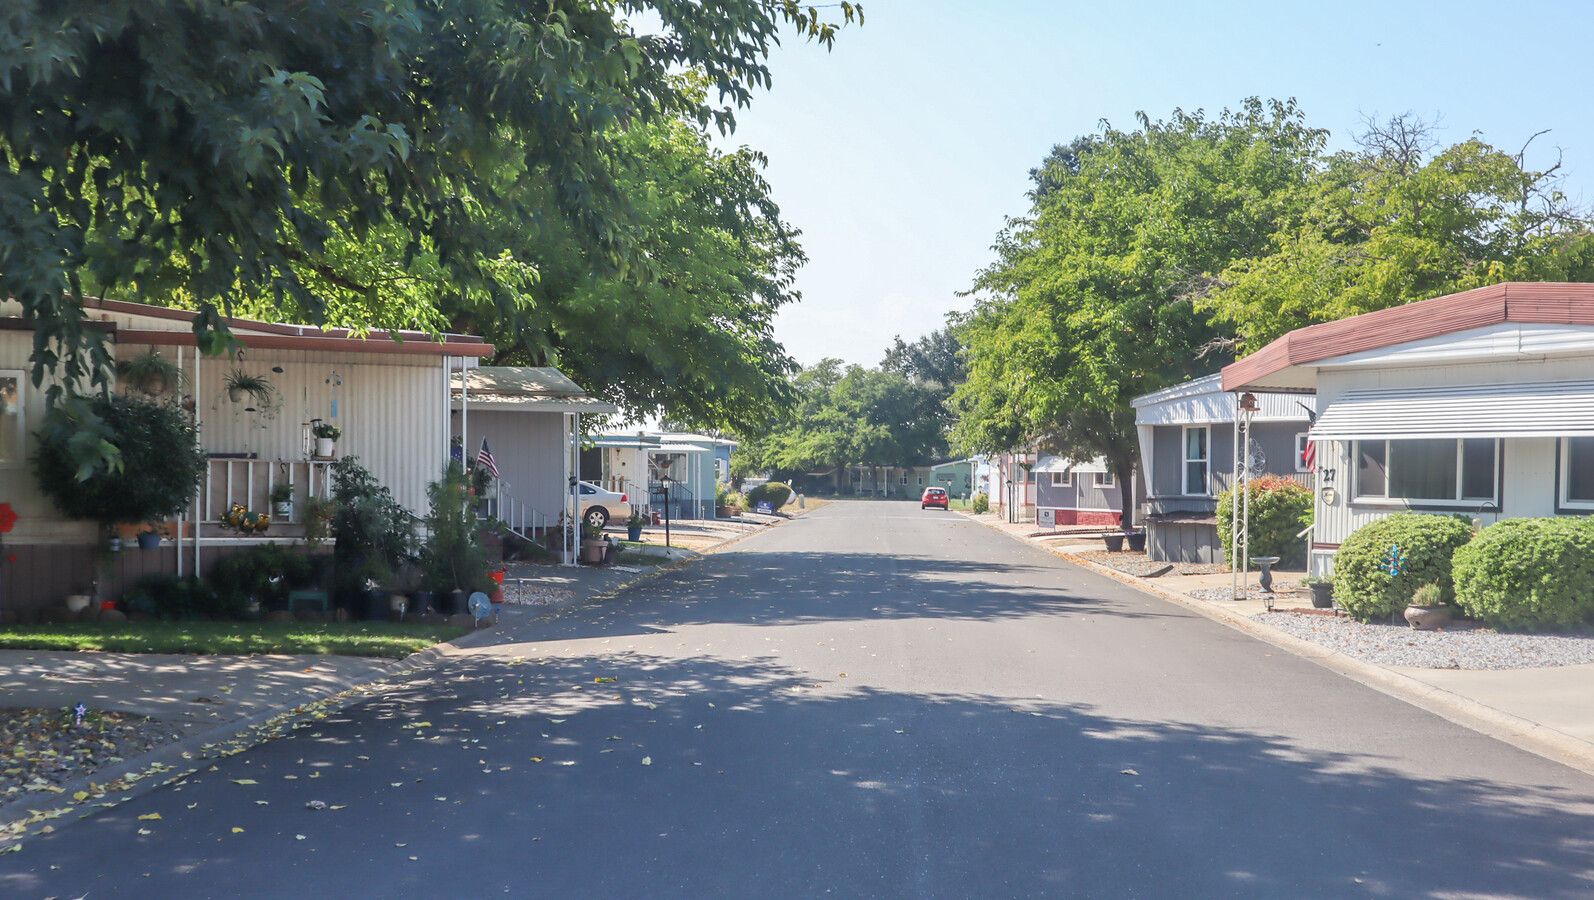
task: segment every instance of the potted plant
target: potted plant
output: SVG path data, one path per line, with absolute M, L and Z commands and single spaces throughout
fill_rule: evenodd
M 137 542 L 140 550 L 146 551 L 158 548 L 163 534 L 154 523 L 146 523 L 137 534 Z
M 1124 529 L 1128 550 L 1132 552 L 1144 552 L 1147 536 L 1144 530 L 1129 528 Z
M 177 364 L 150 347 L 148 351 L 116 362 L 117 378 L 129 387 L 151 397 L 166 393 L 184 382 L 186 376 Z
M 291 519 L 294 509 L 294 488 L 292 484 L 284 483 L 273 486 L 269 493 L 269 498 L 273 508 L 273 514 L 282 519 L 286 520 Z
M 632 542 L 640 542 L 643 527 L 647 524 L 647 519 L 638 511 L 634 511 L 627 520 L 628 540 Z
M 1311 592 L 1312 603 L 1314 608 L 1329 609 L 1333 607 L 1333 585 L 1332 580 L 1326 578 L 1308 577 L 1301 581 Z
M 488 555 L 481 541 L 470 493 L 470 478 L 459 461 L 450 461 L 441 479 L 428 485 L 429 512 L 425 520 L 427 539 L 420 553 L 421 588 L 432 593 L 434 603 L 445 615 L 464 612 L 464 601 L 472 592 L 491 592 L 494 583 L 488 576 Z
M 1419 630 L 1434 630 L 1449 624 L 1452 617 L 1452 609 L 1442 602 L 1440 586 L 1436 583 L 1430 583 L 1418 587 L 1404 613 L 1404 617 L 1413 628 Z
M 1107 552 L 1122 552 L 1124 541 L 1126 536 L 1124 532 L 1120 531 L 1118 532 L 1106 532 L 1101 535 L 1104 541 Z
M 589 524 L 584 524 L 582 528 L 583 538 L 581 545 L 581 561 L 594 564 L 602 562 L 608 548 L 608 543 L 603 534 L 603 529 Z
M 321 459 L 329 459 L 333 457 L 335 452 L 335 444 L 341 436 L 341 429 L 335 425 L 316 420 L 311 430 L 315 440 L 315 457 Z

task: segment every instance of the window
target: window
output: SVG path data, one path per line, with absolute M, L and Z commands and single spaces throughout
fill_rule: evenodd
M 1357 498 L 1400 500 L 1445 503 L 1497 500 L 1497 466 L 1498 442 L 1493 439 L 1412 439 L 1408 440 L 1358 441 L 1354 443 L 1356 461 L 1355 490 Z
M 1560 451 L 1561 469 L 1560 474 L 1561 492 L 1561 504 L 1565 507 L 1594 509 L 1594 437 L 1572 437 L 1563 439 Z
M 923 487 L 924 481 L 922 474 L 918 476 L 918 485 Z
M 25 459 L 24 437 L 26 433 L 24 417 L 26 373 L 19 370 L 0 370 L 0 469 L 24 465 Z
M 1068 487 L 1072 486 L 1072 472 L 1050 472 L 1050 482 L 1052 487 Z
M 1313 469 L 1305 463 L 1304 459 L 1308 441 L 1308 433 L 1295 433 L 1295 448 L 1294 461 L 1295 471 L 1299 473 L 1310 473 Z
M 1184 429 L 1184 448 L 1183 493 L 1187 495 L 1210 495 L 1208 430 L 1206 426 L 1191 426 Z
M 899 483 L 904 485 L 908 484 L 908 473 L 905 469 L 901 474 Z M 920 482 L 922 485 L 922 475 L 920 478 Z
M 1114 487 L 1114 474 L 1110 471 L 1098 473 L 1096 477 L 1096 483 L 1098 487 L 1107 488 Z
M 858 483 L 862 483 L 862 471 L 858 469 L 853 469 L 851 473 L 853 482 Z

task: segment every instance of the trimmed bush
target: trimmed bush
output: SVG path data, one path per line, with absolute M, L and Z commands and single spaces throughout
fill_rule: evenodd
M 795 497 L 795 493 L 787 484 L 776 482 L 768 482 L 746 491 L 746 500 L 750 507 L 755 508 L 759 502 L 770 502 L 775 510 L 779 509 Z
M 1473 541 L 1457 550 L 1453 558 L 1456 602 L 1466 615 L 1494 626 L 1508 628 L 1567 627 L 1588 621 L 1594 613 L 1594 522 L 1580 518 L 1507 519 L 1482 530 Z
M 1297 534 L 1312 522 L 1313 496 L 1310 489 L 1289 479 L 1275 475 L 1267 475 L 1249 482 L 1250 505 L 1249 522 L 1250 557 L 1275 556 L 1280 558 L 1279 568 L 1303 568 L 1306 563 L 1306 543 Z M 1235 490 L 1231 489 L 1219 495 L 1216 515 L 1220 540 L 1226 562 L 1233 566 L 1233 509 L 1236 497 Z
M 1438 584 L 1442 603 L 1451 603 L 1455 596 L 1452 578 L 1452 555 L 1474 537 L 1470 522 L 1460 515 L 1430 515 L 1401 512 L 1367 524 L 1349 535 L 1334 556 L 1334 599 L 1349 615 L 1363 622 L 1388 617 L 1408 606 L 1419 586 L 1431 583 Z M 1387 571 L 1391 550 L 1396 545 L 1403 560 L 1396 575 Z
M 199 448 L 196 426 L 176 403 L 117 395 L 92 399 L 70 398 L 46 414 L 43 427 L 36 433 L 37 447 L 33 461 L 35 476 L 42 491 L 69 517 L 107 523 L 157 521 L 171 517 L 189 506 L 206 467 L 206 458 Z M 84 468 L 83 447 L 100 441 L 113 445 L 120 454 L 121 469 Z
M 988 494 L 982 492 L 974 495 L 972 503 L 972 511 L 977 514 L 983 514 L 988 512 L 990 504 Z

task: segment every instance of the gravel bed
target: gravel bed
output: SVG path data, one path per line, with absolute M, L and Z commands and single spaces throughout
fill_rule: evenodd
M 113 712 L 91 712 L 79 726 L 69 710 L 33 708 L 0 708 L 0 800 L 9 800 L 32 792 L 60 790 L 55 785 L 147 752 L 182 736 L 177 727 L 143 716 Z
M 1311 596 L 1308 592 L 1295 593 L 1297 585 L 1290 582 L 1274 581 L 1274 607 L 1310 606 Z M 1231 601 L 1233 597 L 1232 589 L 1228 587 L 1198 589 L 1185 592 L 1188 596 L 1207 601 Z M 1252 600 L 1266 600 L 1266 594 L 1257 584 L 1253 578 L 1248 587 L 1248 598 Z
M 1144 552 L 1110 552 L 1103 550 L 1097 551 L 1074 552 L 1074 555 L 1096 564 L 1105 566 L 1123 573 L 1139 577 L 1162 568 L 1170 564 L 1151 561 Z M 1205 564 L 1173 563 L 1174 569 L 1167 575 L 1192 575 L 1221 573 L 1229 571 L 1226 565 L 1219 563 Z
M 539 606 L 556 604 L 569 600 L 573 595 L 572 591 L 562 588 L 538 585 L 533 582 L 522 585 L 511 579 L 506 579 L 504 587 L 504 602 L 508 605 L 518 605 Z
M 1251 618 L 1294 636 L 1376 664 L 1422 668 L 1492 670 L 1553 667 L 1594 663 L 1594 636 L 1577 634 L 1530 634 L 1497 632 L 1463 622 L 1439 631 L 1418 631 L 1404 624 L 1363 624 L 1350 619 L 1308 614 L 1275 612 L 1256 615 Z

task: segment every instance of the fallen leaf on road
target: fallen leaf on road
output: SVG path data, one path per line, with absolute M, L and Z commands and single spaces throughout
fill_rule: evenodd
M 594 680 L 595 683 L 613 683 L 617 681 L 617 677 L 596 677 Z
M 144 828 L 140 828 L 137 830 L 137 834 L 142 835 L 147 835 L 152 834 L 152 830 Z
M 161 820 L 162 818 L 161 814 L 157 813 L 138 815 L 137 819 L 141 821 L 148 821 Z
M 652 763 L 651 757 L 644 756 L 641 762 L 643 766 L 650 766 Z
M 232 827 L 231 832 L 235 834 L 244 833 L 245 829 L 238 827 Z
M 231 779 L 232 782 L 241 785 L 256 785 L 258 782 L 252 779 Z
M 1119 773 L 1125 775 L 1138 776 L 1140 773 L 1133 769 L 1124 769 Z
M 296 840 L 305 840 L 307 836 L 300 834 L 296 834 L 295 837 Z
M 327 804 L 323 801 L 317 800 L 307 801 L 305 805 L 306 808 L 312 810 L 322 810 L 327 808 Z

